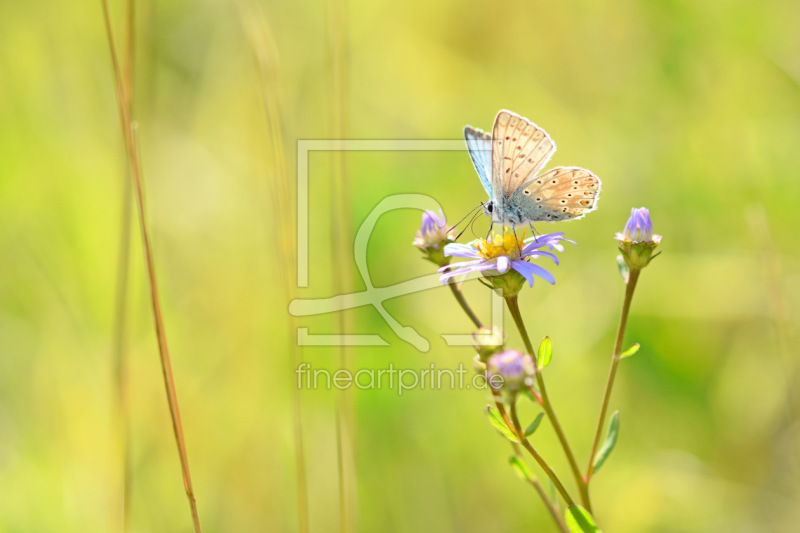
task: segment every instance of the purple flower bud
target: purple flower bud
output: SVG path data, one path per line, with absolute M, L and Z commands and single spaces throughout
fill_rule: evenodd
M 417 233 L 413 244 L 423 252 L 424 258 L 440 267 L 446 265 L 450 262 L 449 258 L 445 257 L 443 249 L 443 244 L 447 242 L 453 241 L 454 228 L 448 228 L 447 223 L 442 212 L 438 214 L 432 211 L 428 210 L 423 213 L 421 228 Z
M 493 386 L 497 386 L 497 380 L 492 378 L 492 376 L 498 376 L 502 378 L 502 384 L 500 388 L 513 393 L 520 389 L 534 375 L 535 367 L 532 357 L 516 350 L 507 350 L 494 354 L 488 359 L 487 368 L 489 383 Z
M 616 233 L 616 239 L 622 241 L 628 241 L 636 243 L 651 242 L 660 243 L 661 236 L 653 234 L 653 228 L 648 209 L 643 207 L 641 208 L 632 208 L 630 217 L 622 233 Z
M 653 252 L 660 242 L 662 237 L 653 233 L 653 229 L 648 210 L 643 207 L 632 209 L 630 217 L 622 233 L 618 233 L 614 236 L 619 242 L 619 248 L 622 253 L 622 258 L 627 267 L 627 271 L 621 271 L 627 284 L 630 271 L 638 271 L 648 265 L 658 254 L 653 255 Z
M 413 245 L 423 249 L 432 248 L 439 249 L 441 243 L 452 241 L 453 237 L 454 229 L 449 228 L 442 212 L 436 213 L 430 210 L 423 212 L 421 229 L 417 232 Z

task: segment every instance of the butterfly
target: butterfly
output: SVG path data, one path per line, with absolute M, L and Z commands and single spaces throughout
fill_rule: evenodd
M 489 196 L 489 201 L 483 203 L 484 213 L 492 217 L 492 223 L 509 224 L 513 227 L 540 221 L 557 221 L 579 218 L 596 208 L 602 181 L 590 171 L 576 167 L 557 167 L 539 174 L 556 150 L 555 144 L 544 130 L 527 119 L 507 110 L 501 110 L 496 116 L 491 134 L 466 125 L 464 132 L 467 148 L 473 164 L 483 186 Z

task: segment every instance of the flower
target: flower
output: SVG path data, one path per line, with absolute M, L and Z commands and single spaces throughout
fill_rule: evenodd
M 446 220 L 441 210 L 438 214 L 432 210 L 427 210 L 423 213 L 422 220 L 422 225 L 419 231 L 418 231 L 412 244 L 419 248 L 423 253 L 426 259 L 440 266 L 448 264 L 450 260 L 445 257 L 442 252 L 442 243 L 453 241 L 453 236 L 456 228 L 448 228 Z
M 551 284 L 555 284 L 555 278 L 544 268 L 528 261 L 540 257 L 549 257 L 558 265 L 558 258 L 552 252 L 539 250 L 546 247 L 552 250 L 564 251 L 560 241 L 574 242 L 564 238 L 562 231 L 528 238 L 518 238 L 513 232 L 505 231 L 503 235 L 492 235 L 488 240 L 478 239 L 467 244 L 455 243 L 447 244 L 444 248 L 444 255 L 448 257 L 455 256 L 471 260 L 444 266 L 439 269 L 441 282 L 445 283 L 455 276 L 465 275 L 474 272 L 481 272 L 494 288 L 502 290 L 504 298 L 514 296 L 523 288 L 525 280 L 532 287 L 534 283 L 534 276 L 538 276 Z
M 649 264 L 658 254 L 652 255 L 655 249 L 661 241 L 662 237 L 653 233 L 653 227 L 647 208 L 632 208 L 630 217 L 623 231 L 614 236 L 620 242 L 619 248 L 622 253 L 621 258 L 628 270 L 620 269 L 626 282 L 629 278 L 629 271 L 640 270 Z M 622 267 L 622 263 L 618 257 L 618 262 Z
M 502 350 L 505 343 L 505 338 L 501 329 L 495 326 L 491 328 L 481 327 L 477 332 L 473 333 L 474 346 L 478 354 L 479 359 L 484 362 L 492 355 Z
M 535 374 L 535 366 L 531 356 L 516 350 L 506 350 L 495 354 L 490 357 L 487 362 L 487 378 L 491 386 L 496 389 L 503 389 L 513 393 L 517 391 L 523 386 L 529 384 L 530 378 Z M 501 379 L 494 377 L 498 375 Z
M 622 242 L 628 241 L 629 242 L 640 243 L 649 242 L 657 244 L 661 241 L 661 235 L 653 235 L 653 228 L 648 209 L 643 207 L 641 208 L 632 208 L 630 217 L 622 233 L 616 233 L 615 238 Z

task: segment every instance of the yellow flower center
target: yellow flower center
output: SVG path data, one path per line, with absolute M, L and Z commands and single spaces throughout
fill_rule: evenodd
M 483 260 L 489 260 L 494 259 L 500 256 L 506 256 L 513 260 L 519 259 L 524 243 L 525 236 L 524 231 L 519 238 L 513 233 L 511 233 L 506 230 L 503 235 L 492 235 L 486 240 L 480 240 L 475 246 Z

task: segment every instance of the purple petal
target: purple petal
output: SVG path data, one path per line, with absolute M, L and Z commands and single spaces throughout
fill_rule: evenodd
M 507 272 L 510 266 L 510 262 L 508 257 L 502 255 L 497 257 L 496 264 L 496 268 L 499 273 L 503 274 Z
M 513 268 L 523 276 L 528 281 L 530 286 L 532 287 L 534 283 L 534 274 L 540 277 L 551 284 L 555 285 L 555 278 L 545 269 L 537 265 L 523 261 L 517 260 L 512 262 Z
M 548 252 L 541 251 L 537 251 L 523 256 L 524 257 L 528 257 L 537 258 L 541 256 L 545 256 L 550 258 L 558 265 L 560 264 L 558 258 L 555 254 Z
M 444 256 L 454 256 L 474 259 L 479 257 L 478 250 L 468 244 L 455 243 L 451 243 L 444 246 Z
M 478 272 L 495 269 L 496 267 L 493 262 L 483 262 L 478 264 L 474 264 L 465 268 L 462 268 L 460 263 L 457 268 L 452 269 L 452 270 L 441 275 L 439 279 L 440 283 L 444 283 L 450 278 L 461 275 L 466 275 L 472 272 Z

